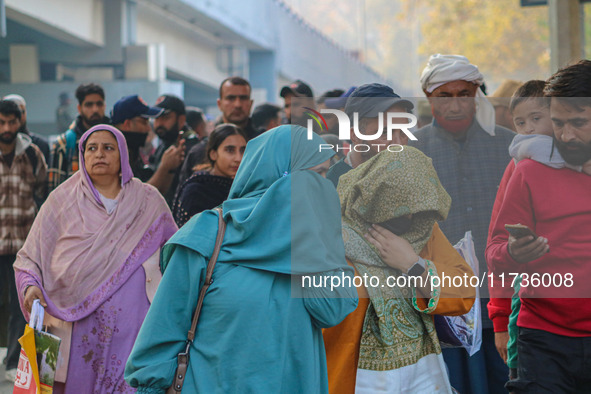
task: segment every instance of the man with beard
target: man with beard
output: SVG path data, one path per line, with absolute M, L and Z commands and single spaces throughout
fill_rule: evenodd
M 392 112 L 407 113 L 413 109 L 413 105 L 410 101 L 403 99 L 388 86 L 375 83 L 360 86 L 351 93 L 346 102 L 344 110 L 351 122 L 351 149 L 345 157 L 331 167 L 325 176 L 337 187 L 340 176 L 357 167 L 373 157 L 390 145 L 407 145 L 409 137 L 400 130 L 392 130 L 392 139 L 388 140 L 386 131 L 387 119 L 387 114 Z M 367 141 L 360 139 L 353 130 L 354 113 L 358 114 L 359 123 L 358 128 L 360 133 L 367 135 L 375 135 L 381 122 L 382 132 L 378 139 Z M 402 124 L 408 123 L 408 118 L 394 118 L 391 122 Z M 398 151 L 399 147 L 392 147 L 392 151 Z
M 50 152 L 48 143 L 45 139 L 35 134 L 30 132 L 27 127 L 27 116 L 26 103 L 25 99 L 21 96 L 17 94 L 11 94 L 4 97 L 3 100 L 9 100 L 14 102 L 18 105 L 21 112 L 21 126 L 19 132 L 29 135 L 31 137 L 32 141 L 42 152 L 44 156 L 46 163 L 48 163 L 50 158 Z
M 143 182 L 147 182 L 155 173 L 143 161 L 140 155 L 140 148 L 145 145 L 146 140 L 151 128 L 149 119 L 154 118 L 163 112 L 163 108 L 151 107 L 138 95 L 125 96 L 116 102 L 111 112 L 111 118 L 112 124 L 122 132 L 125 137 L 129 155 L 129 162 L 134 176 Z
M 77 107 L 79 113 L 72 128 L 61 134 L 52 148 L 51 161 L 48 172 L 50 192 L 66 180 L 79 169 L 78 149 L 77 148 L 80 137 L 90 128 L 98 124 L 110 124 L 109 118 L 105 116 L 105 95 L 102 87 L 93 83 L 88 84 L 83 84 L 78 87 L 75 94 L 79 104 Z
M 194 141 L 198 140 L 194 135 L 188 136 L 184 132 L 188 130 L 186 123 L 186 110 L 184 102 L 179 98 L 173 95 L 166 94 L 159 97 L 156 102 L 156 106 L 163 109 L 162 113 L 154 120 L 154 131 L 161 141 L 155 152 L 150 158 L 150 166 L 155 174 L 164 174 L 161 178 L 159 177 L 155 185 L 165 198 L 169 206 L 172 204 L 177 186 L 179 182 L 179 174 L 181 165 L 184 160 L 186 151 L 185 144 L 187 140 Z
M 417 141 L 410 141 L 409 145 L 416 147 L 431 158 L 442 184 L 453 199 L 447 219 L 441 223 L 441 228 L 453 245 L 462 239 L 467 231 L 471 231 L 481 274 L 488 270 L 484 256 L 492 209 L 499 184 L 507 164 L 511 158 L 507 150 L 516 133 L 495 124 L 495 112 L 493 106 L 484 96 L 480 88 L 484 81 L 484 77 L 475 65 L 471 64 L 465 56 L 436 54 L 431 56 L 421 76 L 422 88 L 429 101 L 434 118 L 432 123 L 415 132 Z M 464 349 L 444 349 L 443 354 L 448 367 L 452 386 L 460 392 L 503 393 L 509 370 L 496 350 L 493 325 L 487 314 L 488 289 L 485 285 L 481 290 L 482 317 L 483 323 L 481 350 L 469 358 Z
M 590 295 L 588 279 L 591 275 L 591 206 L 590 202 L 591 176 L 568 168 L 556 169 L 526 158 L 519 163 L 508 184 L 502 207 L 497 218 L 487 250 L 487 258 L 497 274 L 508 272 L 523 274 L 520 295 L 521 307 L 517 321 L 519 335 L 517 340 L 518 356 L 518 379 L 508 383 L 508 388 L 520 393 L 539 392 L 588 392 L 591 385 L 591 306 L 588 299 Z M 544 90 L 545 96 L 550 97 L 550 114 L 553 125 L 555 145 L 565 161 L 572 166 L 586 166 L 591 164 L 591 60 L 585 60 L 560 70 L 547 80 Z M 517 223 L 528 226 L 536 235 L 513 237 L 504 229 L 504 225 Z M 561 286 L 557 282 L 537 284 L 535 278 L 548 276 L 568 281 Z
M 3 100 L 0 103 L 0 198 L 2 205 L 0 211 L 0 297 L 5 288 L 8 292 L 9 305 L 8 334 L 8 347 L 6 359 L 6 379 L 14 382 L 19 359 L 20 347 L 17 340 L 21 335 L 26 322 L 20 309 L 15 282 L 15 275 L 12 266 L 16 258 L 16 254 L 23 245 L 38 210 L 35 200 L 41 201 L 45 199 L 46 193 L 46 164 L 42 153 L 38 147 L 32 143 L 31 138 L 26 134 L 18 132 L 21 126 L 21 113 L 19 107 L 13 101 Z

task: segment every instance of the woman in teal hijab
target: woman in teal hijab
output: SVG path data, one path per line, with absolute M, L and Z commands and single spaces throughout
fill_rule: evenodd
M 325 353 L 321 329 L 338 324 L 357 306 L 356 288 L 343 286 L 330 289 L 331 278 L 353 277 L 353 270 L 346 263 L 341 231 L 340 206 L 338 196 L 331 183 L 313 171 L 326 164 L 334 152 L 320 149 L 323 140 L 315 134 L 308 141 L 306 129 L 296 126 L 281 126 L 250 141 L 226 202 L 222 206 L 227 228 L 219 257 L 213 275 L 213 282 L 205 297 L 195 339 L 190 349 L 190 361 L 183 392 L 190 393 L 328 393 Z M 194 217 L 169 240 L 163 251 L 162 267 L 164 275 L 126 366 L 125 379 L 141 393 L 162 393 L 172 384 L 177 354 L 184 349 L 186 337 L 204 278 L 207 262 L 213 251 L 217 230 L 217 215 L 215 211 L 206 211 Z M 321 279 L 328 279 L 327 286 L 313 286 L 321 283 Z

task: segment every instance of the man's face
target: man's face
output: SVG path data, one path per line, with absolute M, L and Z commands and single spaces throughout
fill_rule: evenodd
M 9 115 L 0 114 L 0 143 L 10 145 L 15 141 L 19 129 L 21 124 L 20 120 L 13 114 Z
M 149 119 L 141 116 L 137 116 L 125 122 L 126 131 L 136 132 L 146 134 L 148 134 L 151 129 Z
M 444 84 L 436 89 L 431 93 L 425 92 L 431 105 L 433 114 L 438 123 L 446 130 L 452 133 L 461 133 L 467 130 L 471 124 L 475 115 L 476 109 L 476 104 L 474 98 L 478 88 L 476 84 L 462 80 L 458 80 Z
M 591 106 L 586 106 L 579 107 L 571 104 L 576 104 L 576 101 L 570 102 L 563 98 L 560 99 L 552 98 L 550 111 L 553 125 L 557 148 L 560 153 L 566 162 L 572 165 L 581 165 L 591 159 Z M 577 100 L 576 98 L 571 100 Z
M 351 139 L 354 145 L 361 144 L 369 145 L 370 148 L 368 152 L 360 152 L 363 162 L 367 161 L 382 151 L 387 149 L 387 146 L 396 144 L 401 145 L 408 145 L 408 138 L 406 134 L 399 129 L 392 130 L 392 139 L 388 141 L 387 134 L 387 113 L 396 112 L 401 112 L 406 113 L 407 111 L 406 107 L 398 105 L 392 105 L 386 112 L 382 114 L 382 132 L 380 138 L 370 141 L 365 141 L 358 138 L 352 128 L 351 131 Z M 359 130 L 362 134 L 367 135 L 375 134 L 378 129 L 380 121 L 378 117 L 373 118 L 364 118 L 359 123 Z M 391 122 L 394 123 L 403 124 L 408 123 L 408 118 L 400 118 L 394 117 Z
M 305 114 L 306 110 L 305 107 L 315 108 L 315 104 L 313 99 L 309 97 L 303 97 L 297 96 L 292 93 L 287 93 L 284 98 L 284 109 L 285 115 L 287 119 L 290 124 L 298 125 L 306 127 L 309 117 Z
M 100 123 L 103 120 L 105 112 L 105 104 L 104 100 L 100 95 L 95 93 L 87 95 L 82 103 L 78 105 L 78 111 L 81 116 L 83 122 L 85 126 L 89 128 Z
M 182 126 L 180 123 L 180 117 L 177 113 L 173 112 L 165 113 L 154 120 L 154 130 L 157 135 L 163 140 L 168 142 L 172 142 L 176 141 L 179 132 Z
M 124 134 L 128 148 L 130 153 L 135 153 L 140 148 L 145 145 L 147 137 L 151 129 L 150 124 L 148 119 L 141 116 L 138 116 L 130 119 L 126 119 L 122 124 L 117 125 L 117 128 Z
M 327 124 L 327 129 L 323 132 L 325 133 L 338 135 L 339 131 L 339 127 L 338 120 L 337 116 L 333 114 L 328 114 L 324 116 Z M 317 106 L 317 110 L 319 110 L 318 108 Z
M 224 122 L 239 125 L 245 124 L 248 120 L 253 102 L 250 98 L 250 88 L 246 85 L 235 85 L 227 81 L 222 87 L 222 92 L 221 96 L 217 101 L 218 107 L 222 113 Z

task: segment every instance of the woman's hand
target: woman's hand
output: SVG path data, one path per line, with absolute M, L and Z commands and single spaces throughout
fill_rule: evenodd
M 47 306 L 41 289 L 35 286 L 29 286 L 25 292 L 24 303 L 24 307 L 30 314 L 32 307 L 33 303 L 35 299 L 39 299 L 42 306 L 46 308 Z
M 398 236 L 378 225 L 374 223 L 365 236 L 365 239 L 377 248 L 384 263 L 393 268 L 399 269 L 405 274 L 419 258 L 408 241 Z

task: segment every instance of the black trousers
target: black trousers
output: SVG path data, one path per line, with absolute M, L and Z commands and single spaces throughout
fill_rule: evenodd
M 541 330 L 519 327 L 518 350 L 519 363 L 518 370 L 518 379 L 507 383 L 507 388 L 516 393 L 591 393 L 591 337 L 570 337 L 554 334 Z M 580 300 L 584 302 L 588 300 Z
M 9 308 L 9 318 L 7 323 L 8 327 L 7 332 L 7 344 L 6 369 L 17 369 L 20 352 L 20 345 L 17 340 L 22 336 L 26 322 L 20 308 L 16 287 L 14 270 L 12 265 L 17 257 L 14 255 L 0 255 L 0 289 L 4 289 L 8 290 Z

